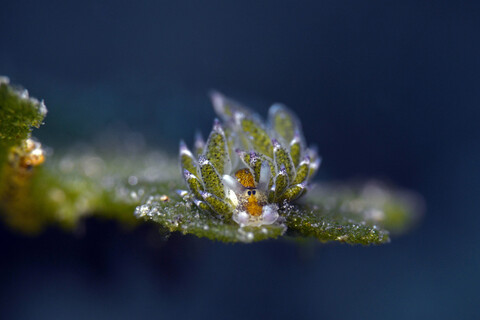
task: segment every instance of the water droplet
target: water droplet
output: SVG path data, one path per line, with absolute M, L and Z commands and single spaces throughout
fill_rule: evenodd
M 133 186 L 137 185 L 138 181 L 138 178 L 135 176 L 130 176 L 128 179 L 128 183 Z

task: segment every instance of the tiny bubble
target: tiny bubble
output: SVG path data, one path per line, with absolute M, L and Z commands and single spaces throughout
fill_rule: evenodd
M 130 176 L 128 179 L 128 183 L 133 186 L 137 185 L 138 181 L 138 178 L 135 176 Z
M 130 194 L 130 197 L 134 200 L 138 200 L 138 196 L 136 192 L 134 191 L 133 190 Z

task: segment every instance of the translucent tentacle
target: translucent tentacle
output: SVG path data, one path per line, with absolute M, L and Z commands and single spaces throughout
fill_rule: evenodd
M 310 159 L 307 155 L 299 165 L 297 170 L 296 172 L 296 176 L 292 183 L 293 184 L 297 184 L 301 183 L 305 181 L 309 178 L 310 166 Z
M 293 164 L 293 162 L 289 153 L 277 140 L 273 139 L 272 142 L 274 146 L 274 161 L 277 168 L 277 171 L 281 169 L 282 166 L 284 166 L 288 175 L 289 181 L 293 181 L 296 175 L 295 168 Z
M 206 191 L 213 194 L 221 199 L 225 199 L 225 187 L 220 176 L 215 168 L 211 162 L 207 160 L 203 155 L 199 159 L 199 163 L 201 175 Z
M 218 119 L 215 119 L 212 132 L 211 132 L 207 141 L 203 155 L 209 160 L 220 174 L 229 174 L 231 170 L 231 163 L 228 148 L 227 141 L 222 127 Z
M 180 143 L 179 147 L 179 151 L 180 165 L 183 173 L 183 170 L 187 170 L 192 173 L 192 174 L 197 175 L 197 168 L 198 166 L 197 161 L 192 153 L 188 148 L 183 140 L 181 140 Z

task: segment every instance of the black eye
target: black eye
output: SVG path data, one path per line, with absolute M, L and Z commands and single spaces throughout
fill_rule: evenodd
M 256 193 L 256 191 L 252 191 L 252 194 L 255 195 Z
M 248 191 L 248 195 L 251 195 L 252 192 L 250 191 Z

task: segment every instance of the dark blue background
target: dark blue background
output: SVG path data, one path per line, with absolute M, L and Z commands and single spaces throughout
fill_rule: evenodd
M 0 72 L 28 88 L 32 95 L 45 99 L 49 110 L 45 127 L 35 133 L 45 144 L 60 148 L 80 139 L 88 139 L 118 121 L 143 134 L 151 146 L 175 151 L 178 139 L 191 137 L 197 127 L 207 134 L 214 116 L 206 94 L 213 87 L 248 104 L 264 114 L 271 102 L 280 101 L 292 107 L 302 119 L 307 140 L 317 144 L 325 160 L 318 179 L 327 181 L 355 177 L 379 177 L 418 191 L 426 199 L 427 211 L 422 224 L 412 232 L 382 247 L 351 247 L 343 245 L 301 246 L 281 240 L 251 245 L 227 245 L 196 238 L 173 235 L 166 243 L 153 227 L 146 226 L 130 233 L 106 221 L 87 221 L 82 235 L 72 235 L 53 229 L 34 239 L 18 235 L 3 227 L 0 231 L 0 315 L 2 319 L 62 319 L 157 317 L 199 318 L 390 319 L 477 319 L 480 285 L 478 242 L 480 175 L 480 107 L 480 5 L 474 1 L 237 1 L 160 2 L 156 1 L 0 1 Z

